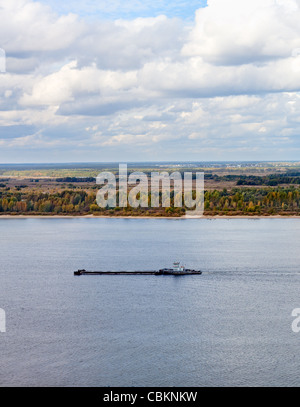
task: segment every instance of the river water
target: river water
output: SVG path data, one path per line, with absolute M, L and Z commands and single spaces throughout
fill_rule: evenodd
M 7 332 L 0 333 L 0 386 L 298 386 L 300 366 L 300 333 L 293 333 L 291 310 L 300 307 L 300 219 L 223 219 L 219 220 L 121 219 L 46 219 L 0 219 L 0 306 L 5 312 Z M 151 270 L 171 266 L 174 260 L 180 261 L 189 268 L 202 269 L 203 275 L 192 276 L 74 276 L 73 272 L 79 268 L 91 270 Z

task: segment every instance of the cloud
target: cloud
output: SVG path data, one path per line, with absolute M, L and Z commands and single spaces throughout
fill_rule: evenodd
M 95 62 L 100 69 L 130 70 L 140 68 L 147 62 L 166 57 L 173 59 L 178 57 L 186 35 L 181 21 L 174 18 L 170 19 L 163 15 L 152 18 L 137 18 L 131 21 L 119 20 L 112 22 L 91 23 L 85 35 L 78 41 L 76 59 L 78 59 L 80 65 Z
M 290 57 L 294 48 L 300 47 L 299 22 L 300 15 L 299 2 L 292 0 L 281 1 L 277 0 L 230 0 L 225 2 L 221 0 L 209 0 L 206 8 L 197 10 L 196 14 L 195 25 L 190 35 L 189 40 L 182 49 L 183 55 L 190 56 L 200 56 L 209 63 L 220 65 L 236 65 L 256 63 Z
M 18 125 L 6 126 L 0 126 L 0 139 L 3 140 L 16 139 L 22 137 L 27 134 L 33 131 L 33 126 L 26 125 L 22 124 Z
M 55 51 L 64 49 L 79 38 L 85 25 L 83 22 L 79 21 L 77 16 L 71 13 L 67 15 L 59 16 L 48 7 L 40 3 L 29 0 L 11 0 L 8 2 L 1 2 L 1 8 L 0 13 L 1 17 L 0 34 L 0 38 L 3 39 L 2 47 L 12 56 L 29 56 L 36 52 L 40 53 L 43 52 Z
M 272 92 L 297 91 L 300 89 L 300 76 L 297 68 L 300 67 L 300 60 L 290 57 L 289 58 L 269 63 L 259 65 L 253 64 L 220 67 L 203 62 L 202 58 L 192 58 L 188 61 L 175 63 L 163 62 L 159 63 L 155 62 L 147 64 L 142 69 L 139 74 L 141 82 L 145 88 L 151 90 L 155 89 L 163 94 L 176 97 L 190 97 L 194 98 L 203 97 L 210 97 L 239 94 L 256 94 Z
M 7 52 L 7 73 L 0 75 L 0 120 L 3 157 L 23 141 L 25 155 L 31 141 L 35 149 L 51 149 L 60 146 L 68 157 L 74 154 L 105 154 L 106 147 L 118 154 L 126 153 L 130 159 L 138 153 L 152 159 L 156 151 L 157 159 L 179 158 L 185 153 L 185 159 L 201 156 L 212 159 L 217 154 L 219 158 L 260 157 L 285 151 L 291 158 L 299 149 L 299 123 L 300 57 L 295 50 L 300 49 L 300 1 L 292 0 L 227 0 L 209 0 L 207 7 L 198 9 L 193 24 L 177 18 L 158 15 L 140 18 L 109 20 L 100 19 L 98 15 L 92 20 L 70 13 L 63 16 L 41 2 L 29 0 L 12 0 L 3 4 L 0 13 L 1 22 L 0 35 L 4 42 L 0 44 Z

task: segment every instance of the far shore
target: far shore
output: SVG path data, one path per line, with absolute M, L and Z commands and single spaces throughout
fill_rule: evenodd
M 286 216 L 278 215 L 253 215 L 255 216 L 243 215 L 232 216 L 224 215 L 218 215 L 214 216 L 204 215 L 201 217 L 184 216 L 180 217 L 152 216 L 95 216 L 90 214 L 88 215 L 0 215 L 0 219 L 35 219 L 33 218 L 42 219 L 100 219 L 162 219 L 177 220 L 200 219 L 212 220 L 221 219 L 300 219 L 300 216 L 296 215 L 284 215 Z

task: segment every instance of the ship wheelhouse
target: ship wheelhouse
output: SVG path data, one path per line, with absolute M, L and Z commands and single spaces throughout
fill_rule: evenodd
M 179 273 L 179 272 L 183 272 L 185 269 L 185 267 L 180 265 L 180 262 L 174 262 L 173 265 L 173 271 Z

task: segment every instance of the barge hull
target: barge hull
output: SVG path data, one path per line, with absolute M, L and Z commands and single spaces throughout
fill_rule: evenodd
M 200 271 L 196 271 L 196 270 L 177 273 L 172 272 L 168 271 L 115 271 L 93 271 L 79 270 L 74 272 L 74 275 L 78 276 L 83 275 L 176 275 L 198 275 L 203 273 Z

